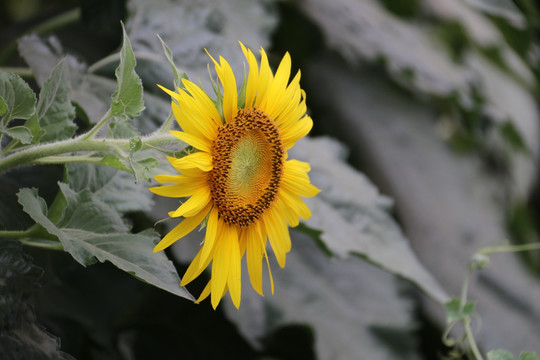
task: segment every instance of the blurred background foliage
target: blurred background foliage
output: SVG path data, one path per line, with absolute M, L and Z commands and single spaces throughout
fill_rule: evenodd
M 328 258 L 307 236 L 295 231 L 293 250 L 286 268 L 276 273 L 277 294 L 261 299 L 246 291 L 239 312 L 226 303 L 215 312 L 207 304 L 197 305 L 141 282 L 106 263 L 83 268 L 67 254 L 20 247 L 19 243 L 3 240 L 0 244 L 1 303 L 0 351 L 5 359 L 317 359 L 434 359 L 460 355 L 440 342 L 445 326 L 444 310 L 433 294 L 440 294 L 437 281 L 448 294 L 458 294 L 471 256 L 480 248 L 509 241 L 518 244 L 538 241 L 539 195 L 537 186 L 539 146 L 538 107 L 538 79 L 540 75 L 539 8 L 533 0 L 295 0 L 283 1 L 261 0 L 201 1 L 189 0 L 5 0 L 0 3 L 0 67 L 15 67 L 37 91 L 56 62 L 68 55 L 70 70 L 82 80 L 72 83 L 72 99 L 77 111 L 76 124 L 83 130 L 96 121 L 114 87 L 113 74 L 122 37 L 120 21 L 124 21 L 138 61 L 137 70 L 145 86 L 145 113 L 135 121 L 141 132 L 149 133 L 167 118 L 169 103 L 154 84 L 172 85 L 172 76 L 156 34 L 170 46 L 177 66 L 206 86 L 208 59 L 203 49 L 225 56 L 240 74 L 244 63 L 236 41 L 240 40 L 253 49 L 264 46 L 275 66 L 285 51 L 291 52 L 294 68 L 300 68 L 317 141 L 299 148 L 299 157 L 325 157 L 335 162 L 345 159 L 370 180 L 352 175 L 340 180 L 349 170 L 337 167 L 334 177 L 321 170 L 313 175 L 328 189 L 317 206 L 329 204 L 331 209 L 316 211 L 306 226 L 318 230 L 328 213 L 344 221 L 325 233 L 313 232 L 335 258 Z M 529 252 L 521 255 L 494 255 L 491 267 L 474 279 L 470 292 L 483 323 L 477 334 L 481 349 L 506 348 L 516 354 L 523 350 L 540 351 L 540 253 Z M 18 187 L 35 187 L 49 204 L 64 173 L 59 165 L 18 169 L 0 177 L 0 223 L 23 229 L 31 223 L 15 200 Z M 436 282 L 423 287 L 431 298 L 401 279 L 377 268 L 382 267 L 401 276 L 411 250 Z M 170 206 L 159 202 L 150 210 L 131 211 L 126 215 L 135 233 L 153 226 Z M 182 275 L 193 247 L 186 241 L 167 252 Z M 401 253 L 380 255 L 386 237 L 411 242 Z M 426 278 L 415 268 L 404 277 L 420 276 L 419 287 Z M 204 278 L 187 289 L 198 295 Z M 348 253 L 361 254 L 368 262 L 346 257 Z M 354 233 L 365 244 L 354 244 L 349 240 Z M 392 218 L 376 208 L 391 210 Z M 326 137 L 337 138 L 345 147 Z

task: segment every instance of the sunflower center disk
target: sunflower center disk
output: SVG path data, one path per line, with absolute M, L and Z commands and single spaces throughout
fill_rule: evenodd
M 260 218 L 263 213 L 268 209 L 274 200 L 278 191 L 283 169 L 284 157 L 284 152 L 278 130 L 274 122 L 262 111 L 255 109 L 240 109 L 234 120 L 220 128 L 212 148 L 213 168 L 209 175 L 209 183 L 213 200 L 220 216 L 226 223 L 243 227 L 248 226 Z

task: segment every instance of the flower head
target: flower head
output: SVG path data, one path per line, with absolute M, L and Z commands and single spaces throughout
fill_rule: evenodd
M 241 260 L 245 254 L 251 283 L 255 291 L 263 295 L 262 266 L 264 259 L 268 267 L 272 294 L 274 287 L 266 247 L 268 240 L 280 267 L 285 267 L 286 254 L 291 248 L 288 226 L 294 227 L 299 224 L 299 218 L 306 219 L 312 215 L 301 197 L 312 197 L 320 191 L 311 184 L 308 176 L 309 164 L 296 160 L 287 160 L 287 150 L 294 146 L 296 141 L 308 134 L 312 127 L 312 119 L 306 114 L 305 95 L 299 84 L 300 72 L 290 81 L 291 63 L 289 53 L 285 54 L 275 74 L 271 71 L 266 54 L 262 48 L 260 66 L 251 50 L 240 44 L 249 66 L 249 71 L 239 94 L 233 71 L 225 59 L 220 57 L 218 61 L 211 57 L 223 90 L 214 101 L 199 87 L 189 80 L 183 79 L 184 89 L 180 88 L 175 92 L 162 88 L 173 98 L 172 109 L 175 117 L 182 130 L 170 132 L 196 150 L 181 158 L 167 158 L 180 175 L 156 175 L 157 182 L 173 184 L 150 188 L 152 192 L 161 196 L 189 198 L 168 215 L 184 219 L 159 242 L 154 251 L 164 250 L 206 220 L 206 232 L 203 244 L 184 275 L 181 285 L 186 285 L 202 273 L 211 264 L 211 278 L 197 301 L 201 301 L 210 295 L 212 305 L 215 309 L 228 290 L 234 305 L 239 308 L 241 293 Z

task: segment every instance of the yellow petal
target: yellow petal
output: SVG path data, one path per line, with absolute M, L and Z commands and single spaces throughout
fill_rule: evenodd
M 200 104 L 195 101 L 192 97 L 180 88 L 181 98 L 178 103 L 171 103 L 173 113 L 178 123 L 184 132 L 206 139 L 208 141 L 212 141 L 216 136 L 218 125 L 209 117 L 208 113 L 201 108 Z
M 238 91 L 234 74 L 231 67 L 228 63 L 224 58 L 220 56 L 220 64 L 210 55 L 209 55 L 215 65 L 216 72 L 218 76 L 223 87 L 223 112 L 224 118 L 226 123 L 231 122 L 235 117 L 238 110 L 237 103 L 237 99 Z
M 275 209 L 271 208 L 264 216 L 264 225 L 267 232 L 270 244 L 276 256 L 278 263 L 282 268 L 285 266 L 286 254 L 291 248 L 291 243 L 288 229 L 286 223 L 275 213 Z
M 270 68 L 267 56 L 263 48 L 260 49 L 261 56 L 260 69 L 258 83 L 257 93 L 255 101 L 255 107 L 260 107 L 261 103 L 265 105 L 269 87 L 273 78 L 272 72 Z
M 210 191 L 208 187 L 203 187 L 198 190 L 172 214 L 172 217 L 182 217 L 180 216 L 189 217 L 193 216 L 209 204 L 211 197 Z
M 198 168 L 204 171 L 210 171 L 213 167 L 211 154 L 207 152 L 201 151 L 184 156 L 180 158 L 166 157 L 172 165 L 181 172 L 183 169 Z
M 275 114 L 276 108 L 280 107 L 284 103 L 291 99 L 285 99 L 287 84 L 290 76 L 291 66 L 291 59 L 288 51 L 282 59 L 273 79 L 269 84 L 268 93 L 265 102 L 260 105 L 262 109 L 273 118 L 275 118 Z
M 173 135 L 184 142 L 194 147 L 199 150 L 206 152 L 210 152 L 211 150 L 212 142 L 204 138 L 191 134 L 179 131 L 168 131 Z
M 176 100 L 178 101 L 180 98 L 180 94 L 179 94 L 164 87 L 158 84 L 157 85 L 157 86 L 168 94 Z
M 217 126 L 222 126 L 222 120 L 220 115 L 211 98 L 202 89 L 192 82 L 186 79 L 182 79 L 182 83 L 193 97 L 197 103 L 201 105 L 201 111 L 205 112 L 207 117 L 213 121 Z
M 160 196 L 176 198 L 191 196 L 195 192 L 207 184 L 200 182 L 198 183 L 194 183 L 182 185 L 177 184 L 173 185 L 168 185 L 160 186 L 149 188 L 150 191 L 155 194 Z
M 261 295 L 263 295 L 262 280 L 262 265 L 263 251 L 262 246 L 263 242 L 260 235 L 257 231 L 257 226 L 252 225 L 247 230 L 247 247 L 246 260 L 251 284 L 254 290 Z
M 210 205 L 207 206 L 195 216 L 184 219 L 182 222 L 175 227 L 157 244 L 153 250 L 153 252 L 157 252 L 163 250 L 168 247 L 175 242 L 189 233 L 197 226 L 202 222 L 210 210 Z
M 211 281 L 210 279 L 199 297 L 195 302 L 197 304 L 204 300 L 205 299 L 210 295 L 211 289 Z
M 308 182 L 301 179 L 290 176 L 284 176 L 282 179 L 282 184 L 283 188 L 287 190 L 300 196 L 307 197 L 312 197 L 318 194 L 320 190 Z
M 308 116 L 306 116 L 300 120 L 288 129 L 286 131 L 282 131 L 283 141 L 286 150 L 290 149 L 295 144 L 297 140 L 307 135 L 310 131 L 313 126 L 313 120 Z
M 238 309 L 240 305 L 241 297 L 241 263 L 239 243 L 237 235 L 236 239 L 229 238 L 231 249 L 231 256 L 228 276 L 227 283 L 232 301 L 236 308 Z
M 233 247 L 232 246 L 232 241 L 238 241 L 238 238 L 236 228 L 228 225 L 229 224 L 224 224 L 221 238 L 217 245 L 212 265 L 212 271 L 211 276 L 212 280 L 211 291 L 211 301 L 212 305 L 215 309 L 219 303 L 226 285 L 230 269 L 230 265 Z
M 275 201 L 274 205 L 287 221 L 290 227 L 294 227 L 298 226 L 299 222 L 299 216 L 295 208 L 287 206 L 282 196 L 278 196 L 278 197 Z
M 205 262 L 200 262 L 202 251 L 202 247 L 193 260 L 184 274 L 181 282 L 181 286 L 184 286 L 188 284 L 196 278 L 207 268 L 211 261 L 214 253 L 213 251 L 209 257 L 208 257 Z
M 218 235 L 221 231 L 220 230 L 220 222 L 218 218 L 218 210 L 214 207 L 211 211 L 207 222 L 205 238 L 203 246 L 201 250 L 201 256 L 199 261 L 202 263 L 207 263 L 208 259 L 213 252 Z
M 305 220 L 311 217 L 311 212 L 309 208 L 301 198 L 296 194 L 289 191 L 285 189 L 281 189 L 279 195 L 279 196 L 285 203 L 288 208 L 293 209 L 297 213 L 299 217 Z
M 249 65 L 249 69 L 247 82 L 246 87 L 245 108 L 251 108 L 253 105 L 257 90 L 258 76 L 259 78 L 258 69 L 258 64 L 256 59 L 254 55 L 250 49 L 246 49 L 240 41 L 241 48 L 247 60 Z

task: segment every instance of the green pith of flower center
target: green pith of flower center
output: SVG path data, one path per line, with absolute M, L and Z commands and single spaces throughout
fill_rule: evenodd
M 218 130 L 218 135 L 212 147 L 213 167 L 209 175 L 209 184 L 214 204 L 217 208 L 219 216 L 229 225 L 248 226 L 260 218 L 276 198 L 283 170 L 284 152 L 277 126 L 264 112 L 254 109 L 240 109 L 233 121 L 226 124 Z

